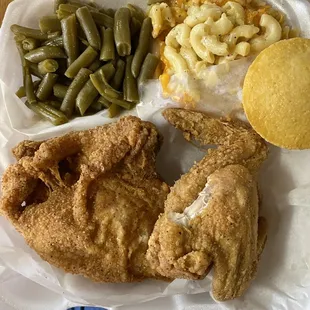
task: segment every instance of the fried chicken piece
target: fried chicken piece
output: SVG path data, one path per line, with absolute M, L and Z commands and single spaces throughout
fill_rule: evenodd
M 31 141 L 29 140 L 25 140 L 17 145 L 12 151 L 13 154 L 16 159 L 19 160 L 24 157 L 29 156 L 29 157 L 33 157 L 35 153 L 39 148 L 42 143 L 42 142 Z
M 232 299 L 242 295 L 256 274 L 258 261 L 265 244 L 267 227 L 265 219 L 257 217 L 259 212 L 256 176 L 259 168 L 267 156 L 267 147 L 264 141 L 252 130 L 246 127 L 243 123 L 223 121 L 211 118 L 205 114 L 178 109 L 169 109 L 164 112 L 164 117 L 177 128 L 183 131 L 186 139 L 195 139 L 204 144 L 214 144 L 219 145 L 217 149 L 211 149 L 201 161 L 193 166 L 189 172 L 181 177 L 172 188 L 165 203 L 165 211 L 157 221 L 149 243 L 147 257 L 155 271 L 168 278 L 203 279 L 214 266 L 213 287 L 213 296 L 218 300 L 222 301 Z
M 149 238 L 159 214 L 163 211 L 164 204 L 169 188 L 158 176 L 155 169 L 155 162 L 162 140 L 154 125 L 140 120 L 134 117 L 126 117 L 115 123 L 87 131 L 75 132 L 43 142 L 24 142 L 14 149 L 14 153 L 19 161 L 8 168 L 2 179 L 2 188 L 3 194 L 0 206 L 1 213 L 6 216 L 23 236 L 28 244 L 45 260 L 69 273 L 83 275 L 95 281 L 106 282 L 131 282 L 150 277 L 162 277 L 151 269 L 145 257 Z

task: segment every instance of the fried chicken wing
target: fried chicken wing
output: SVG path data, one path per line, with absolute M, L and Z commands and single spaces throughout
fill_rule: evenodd
M 242 123 L 217 120 L 209 117 L 205 114 L 178 109 L 169 109 L 164 112 L 164 117 L 177 128 L 183 131 L 186 139 L 195 139 L 205 145 L 210 144 L 218 145 L 218 149 L 211 149 L 205 157 L 175 183 L 165 203 L 165 211 L 160 217 L 156 224 L 149 242 L 147 257 L 155 271 L 168 278 L 202 279 L 214 267 L 213 286 L 213 296 L 218 300 L 229 300 L 242 295 L 256 274 L 258 261 L 265 244 L 267 227 L 265 219 L 257 217 L 259 212 L 256 176 L 259 168 L 267 155 L 267 147 L 264 141 L 252 130 Z
M 19 162 L 8 168 L 2 179 L 2 188 L 3 194 L 0 207 L 1 213 L 7 217 L 24 237 L 26 241 L 44 260 L 70 273 L 83 275 L 95 281 L 106 282 L 127 282 L 138 281 L 150 277 L 161 277 L 150 266 L 145 257 L 149 238 L 159 214 L 163 211 L 164 202 L 169 190 L 168 186 L 158 177 L 155 168 L 156 155 L 161 145 L 161 138 L 154 125 L 140 120 L 134 117 L 125 117 L 117 123 L 96 128 L 92 130 L 70 133 L 61 137 L 48 140 L 44 142 L 24 142 L 12 150 Z

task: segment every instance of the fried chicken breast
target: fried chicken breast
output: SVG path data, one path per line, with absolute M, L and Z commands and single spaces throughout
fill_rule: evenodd
M 150 277 L 161 277 L 149 267 L 149 264 L 145 257 L 149 238 L 159 214 L 163 211 L 164 204 L 169 188 L 158 176 L 155 169 L 155 160 L 162 140 L 154 125 L 133 117 L 125 117 L 118 122 L 91 130 L 72 133 L 42 142 L 23 142 L 13 150 L 18 162 L 7 169 L 2 180 L 2 197 L 0 207 L 1 212 L 16 228 L 24 237 L 27 243 L 45 260 L 69 273 L 82 275 L 95 281 L 106 282 L 131 282 Z
M 155 271 L 168 278 L 203 279 L 213 266 L 214 270 L 213 283 L 213 296 L 218 300 L 222 301 L 232 299 L 242 295 L 256 274 L 258 261 L 266 240 L 266 220 L 258 216 L 259 210 L 256 177 L 259 168 L 267 156 L 267 147 L 264 141 L 252 130 L 242 123 L 223 121 L 211 118 L 205 114 L 178 109 L 169 109 L 164 112 L 164 117 L 177 128 L 183 131 L 186 139 L 195 139 L 204 145 L 211 144 L 219 145 L 217 149 L 211 149 L 205 157 L 175 183 L 165 203 L 165 211 L 160 217 L 156 224 L 149 242 L 147 257 Z

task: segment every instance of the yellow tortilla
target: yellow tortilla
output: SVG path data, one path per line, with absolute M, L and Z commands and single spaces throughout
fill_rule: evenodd
M 310 148 L 310 40 L 302 38 L 294 38 L 294 39 L 279 41 L 263 51 L 259 55 L 250 67 L 247 73 L 244 84 L 243 93 L 243 104 L 245 112 L 249 121 L 255 130 L 266 140 L 271 143 L 280 147 L 291 149 L 306 149 Z

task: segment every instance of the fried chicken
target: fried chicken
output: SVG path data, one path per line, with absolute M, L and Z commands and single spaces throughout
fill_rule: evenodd
M 106 282 L 131 282 L 150 277 L 161 277 L 150 266 L 145 257 L 149 238 L 159 214 L 163 211 L 164 204 L 169 188 L 158 176 L 155 169 L 155 162 L 162 140 L 154 125 L 140 120 L 134 117 L 127 117 L 114 124 L 104 126 L 91 130 L 72 133 L 42 142 L 23 142 L 13 150 L 18 162 L 7 169 L 2 180 L 1 214 L 6 216 L 23 236 L 28 244 L 45 260 L 69 273 L 83 275 L 95 281 Z
M 220 301 L 228 300 L 241 296 L 247 288 L 250 282 L 256 275 L 258 262 L 266 241 L 267 224 L 265 219 L 258 216 L 259 211 L 256 175 L 260 166 L 267 156 L 267 147 L 264 141 L 251 129 L 241 122 L 220 121 L 209 117 L 203 113 L 187 111 L 180 109 L 169 109 L 164 112 L 164 117 L 174 126 L 183 131 L 186 140 L 195 139 L 204 145 L 211 144 L 218 145 L 218 149 L 211 149 L 201 161 L 193 166 L 189 172 L 181 177 L 172 188 L 165 203 L 165 210 L 157 222 L 149 242 L 147 257 L 155 271 L 168 278 L 203 279 L 213 267 L 213 296 Z
M 156 154 L 160 148 L 161 137 L 153 125 L 133 117 L 123 118 L 117 123 L 86 131 L 72 133 L 42 142 L 25 141 L 12 150 L 19 163 L 9 167 L 2 179 L 3 196 L 1 201 L 0 210 L 24 236 L 27 242 L 44 260 L 70 273 L 83 275 L 95 281 L 106 282 L 131 282 L 151 278 L 171 279 L 178 278 L 199 280 L 205 277 L 214 268 L 213 283 L 213 296 L 218 300 L 229 300 L 242 295 L 256 274 L 258 262 L 266 241 L 267 224 L 265 219 L 259 217 L 259 203 L 256 176 L 261 165 L 267 156 L 267 144 L 251 129 L 241 122 L 223 121 L 211 118 L 205 114 L 178 109 L 169 109 L 164 112 L 164 117 L 177 128 L 183 131 L 187 140 L 195 139 L 204 145 L 213 144 L 219 148 L 209 150 L 208 154 L 175 184 L 169 194 L 169 188 L 158 176 L 155 169 Z

